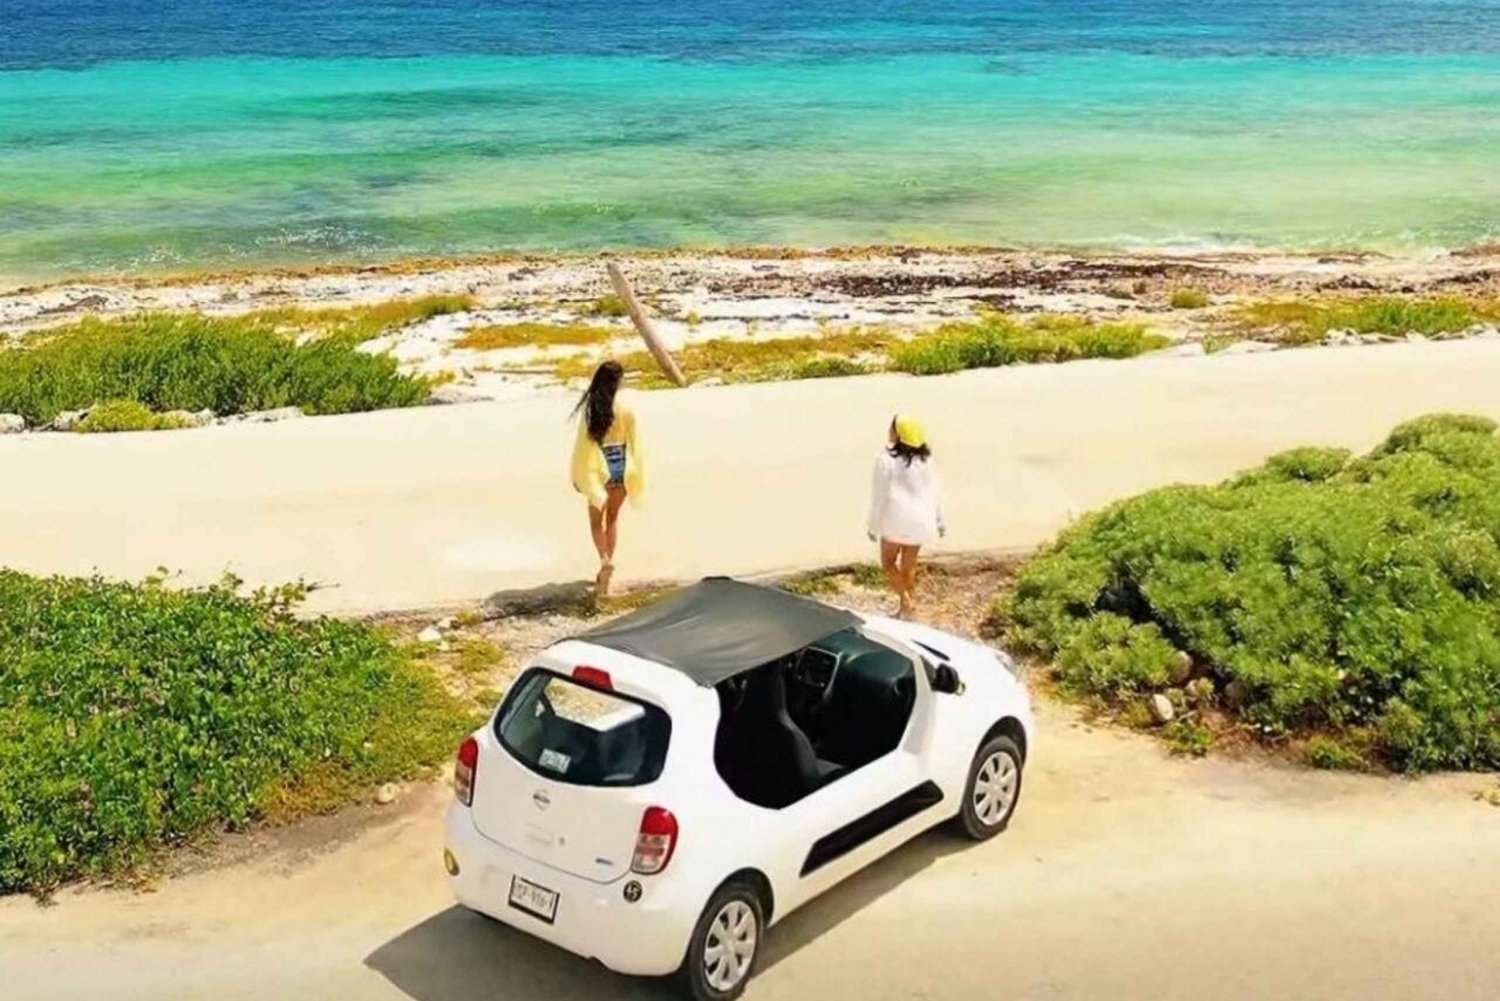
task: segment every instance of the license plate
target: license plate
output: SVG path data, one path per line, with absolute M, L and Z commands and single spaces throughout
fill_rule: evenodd
M 551 924 L 555 919 L 559 896 L 557 892 L 538 885 L 518 876 L 512 876 L 509 896 L 509 905 Z

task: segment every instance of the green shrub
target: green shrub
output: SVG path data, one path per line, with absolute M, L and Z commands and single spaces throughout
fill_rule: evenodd
M 843 377 L 866 374 L 869 370 L 867 366 L 857 361 L 848 358 L 836 356 L 819 356 L 794 362 L 791 366 L 789 374 L 792 379 L 813 379 Z
M 1162 735 L 1174 754 L 1195 757 L 1204 756 L 1212 747 L 1215 742 L 1215 734 L 1210 728 L 1195 720 L 1174 720 L 1163 727 Z
M 916 375 L 943 374 L 962 370 L 1027 363 L 1059 362 L 1085 358 L 1126 358 L 1167 345 L 1168 340 L 1137 324 L 1101 324 L 1077 316 L 1042 316 L 1023 321 L 999 314 L 988 314 L 974 322 L 948 324 L 929 334 L 895 346 L 890 354 L 893 368 Z
M 176 417 L 155 413 L 141 403 L 131 400 L 106 400 L 94 406 L 83 420 L 76 425 L 74 430 L 80 433 L 100 433 L 175 429 L 186 426 L 186 422 Z
M 299 345 L 255 319 L 215 319 L 195 315 L 149 314 L 121 321 L 89 321 L 48 334 L 33 347 L 0 352 L 0 412 L 20 413 L 34 426 L 48 423 L 62 411 L 88 408 L 102 401 L 133 401 L 154 412 L 211 409 L 220 416 L 293 405 L 315 415 L 417 405 L 425 401 L 430 388 L 424 380 L 399 374 L 393 359 L 358 352 L 345 338 L 326 338 Z
M 1231 710 L 1264 735 L 1368 733 L 1369 755 L 1395 768 L 1500 768 L 1500 439 L 1488 419 L 1436 414 L 1403 424 L 1369 455 L 1350 461 L 1340 450 L 1296 449 L 1218 487 L 1172 487 L 1153 491 L 1086 517 L 1025 566 L 996 612 L 1012 643 L 1050 659 L 1065 687 L 1106 698 L 1163 687 L 1166 651 L 1183 649 L 1209 674 Z
M 1170 298 L 1170 304 L 1173 309 L 1199 309 L 1207 307 L 1210 302 L 1209 296 L 1201 290 L 1189 288 L 1181 288 L 1173 291 Z
M 0 892 L 44 892 L 67 878 L 116 872 L 139 863 L 151 850 L 222 825 L 239 825 L 298 801 L 332 805 L 352 791 L 410 775 L 446 756 L 471 720 L 433 675 L 419 668 L 381 633 L 364 624 L 294 615 L 301 591 L 293 586 L 241 597 L 231 582 L 198 590 L 170 590 L 152 580 L 140 585 L 61 577 L 44 579 L 0 569 Z
M 1353 750 L 1337 739 L 1318 733 L 1310 738 L 1304 750 L 1304 757 L 1308 764 L 1315 768 L 1327 770 L 1359 770 L 1365 768 L 1367 764 L 1359 753 Z

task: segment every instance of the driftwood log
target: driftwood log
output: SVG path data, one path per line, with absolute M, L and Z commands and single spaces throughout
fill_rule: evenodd
M 688 381 L 665 345 L 660 340 L 627 278 L 614 262 L 607 262 L 607 269 L 610 280 L 615 292 L 624 303 L 634 326 L 643 339 L 662 372 L 677 386 L 686 386 Z

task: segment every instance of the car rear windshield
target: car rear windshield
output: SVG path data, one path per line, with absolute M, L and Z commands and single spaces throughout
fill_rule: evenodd
M 549 671 L 535 667 L 522 678 L 504 704 L 496 724 L 496 733 L 503 746 L 516 758 L 537 773 L 562 782 L 592 786 L 633 786 L 652 782 L 661 774 L 670 736 L 670 719 L 662 709 L 632 698 L 590 687 Z

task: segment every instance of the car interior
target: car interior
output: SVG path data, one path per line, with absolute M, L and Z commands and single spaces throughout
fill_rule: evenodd
M 907 657 L 850 629 L 826 638 L 795 653 L 720 683 L 721 720 L 716 740 L 715 763 L 726 784 L 743 800 L 776 810 L 897 749 L 912 713 L 915 694 L 914 666 Z

